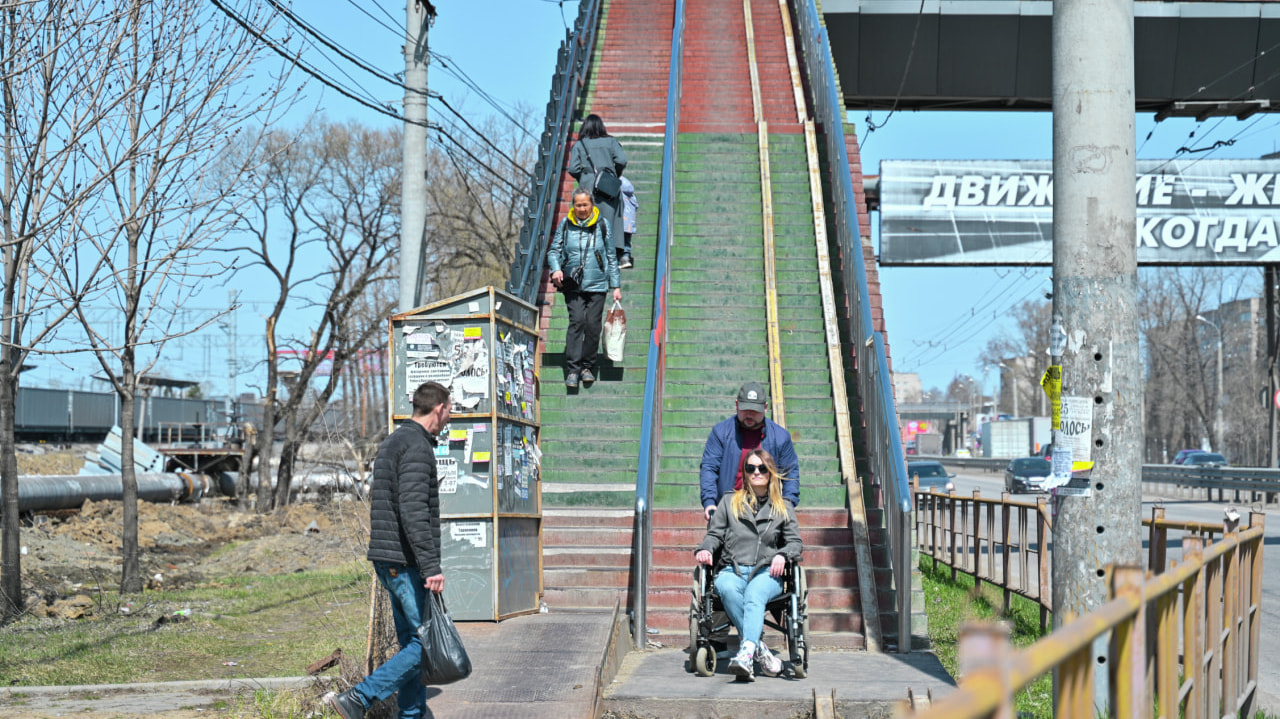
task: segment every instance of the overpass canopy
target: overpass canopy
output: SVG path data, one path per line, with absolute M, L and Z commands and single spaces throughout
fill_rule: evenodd
M 1050 109 L 1052 0 L 897 0 L 824 0 L 821 4 L 847 108 L 902 109 Z M 1135 1 L 1135 89 L 1137 110 L 1185 116 L 1245 115 L 1280 107 L 1280 2 L 1159 2 Z

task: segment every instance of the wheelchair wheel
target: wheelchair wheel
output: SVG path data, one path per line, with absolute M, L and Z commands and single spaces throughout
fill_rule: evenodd
M 794 678 L 802 679 L 807 676 L 808 656 L 809 621 L 807 611 L 807 582 L 803 566 L 796 566 L 796 597 L 792 609 L 791 625 L 788 638 L 788 646 L 791 657 Z
M 697 675 L 705 677 L 714 676 L 716 667 L 716 655 L 714 649 L 708 645 L 697 647 L 695 654 L 691 658 Z

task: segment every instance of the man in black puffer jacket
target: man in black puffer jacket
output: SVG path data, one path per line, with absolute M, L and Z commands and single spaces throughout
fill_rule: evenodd
M 421 624 L 428 590 L 440 593 L 444 588 L 440 551 L 440 514 L 435 454 L 436 436 L 450 419 L 449 390 L 435 381 L 419 385 L 412 398 L 413 417 L 399 426 L 381 445 L 374 463 L 371 497 L 370 541 L 367 557 L 373 564 L 378 579 L 390 594 L 394 622 L 401 650 L 356 686 L 340 694 L 330 692 L 323 697 L 323 703 L 345 719 L 362 719 L 368 707 L 398 691 L 399 719 L 419 719 L 426 711 L 426 692 L 419 679 L 423 648 L 417 630 Z

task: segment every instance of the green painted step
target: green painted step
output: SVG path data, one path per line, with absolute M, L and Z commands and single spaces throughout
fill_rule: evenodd
M 631 491 L 605 492 L 577 492 L 559 493 L 543 492 L 542 497 L 544 507 L 583 507 L 622 508 L 633 507 L 635 503 L 634 486 Z

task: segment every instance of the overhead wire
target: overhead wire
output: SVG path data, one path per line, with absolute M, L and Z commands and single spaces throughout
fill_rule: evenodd
M 347 50 L 292 11 L 276 0 L 266 0 L 269 4 L 306 33 L 345 59 L 378 78 L 408 92 L 416 92 L 416 89 L 409 88 L 397 78 L 381 70 Z M 426 91 L 428 98 L 437 101 L 450 113 L 459 119 L 478 138 L 519 172 L 531 180 L 532 175 L 516 160 L 492 142 L 485 133 L 476 128 L 471 122 L 438 93 Z M 346 76 L 369 96 L 374 97 L 356 81 L 343 71 Z M 405 118 L 390 112 L 383 112 L 399 119 Z M 325 84 L 341 91 L 332 81 Z M 257 38 L 264 39 L 261 34 L 254 33 Z M 450 140 L 460 145 L 451 135 Z M 320 80 L 315 73 L 308 73 Z M 367 108 L 372 106 L 368 103 L 363 103 Z M 298 60 L 290 58 L 297 65 Z
M 956 335 L 967 332 L 975 338 L 978 333 L 969 331 L 975 322 L 989 322 L 986 311 L 1012 294 L 1019 292 L 1018 285 L 1034 281 L 1034 276 L 1027 273 L 1035 268 L 1026 268 L 1020 276 L 1008 275 L 1014 279 L 1009 285 L 980 307 L 977 301 L 965 312 L 958 315 L 944 326 L 948 329 L 939 332 L 937 337 L 907 352 L 899 361 L 909 364 L 914 360 L 935 351 L 940 345 L 945 350 Z M 1001 308 L 991 310 L 994 316 L 1005 313 L 1037 291 L 1038 286 L 1032 286 L 1030 290 L 1024 293 L 1022 298 L 1011 302 L 1005 302 Z

